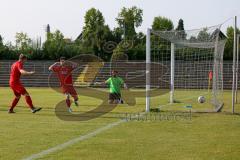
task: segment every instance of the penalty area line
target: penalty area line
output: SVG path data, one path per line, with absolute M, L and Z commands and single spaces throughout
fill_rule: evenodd
M 47 149 L 35 154 L 31 155 L 28 157 L 21 159 L 24 160 L 34 160 L 45 156 L 49 154 L 53 153 L 57 151 L 62 150 L 79 142 L 86 140 L 95 136 L 98 134 L 103 132 L 114 127 L 119 125 L 124 122 L 126 122 L 126 120 L 119 120 L 121 121 L 114 122 L 102 127 L 97 129 L 94 131 L 87 134 L 83 135 L 80 136 L 70 140 L 64 143 L 58 145 L 54 147 Z

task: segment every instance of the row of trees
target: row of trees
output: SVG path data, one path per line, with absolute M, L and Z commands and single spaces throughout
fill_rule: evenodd
M 87 11 L 84 18 L 85 20 L 83 30 L 76 40 L 72 41 L 65 39 L 63 34 L 58 30 L 54 32 L 46 32 L 46 40 L 41 46 L 41 41 L 34 41 L 25 33 L 16 33 L 16 43 L 14 46 L 10 43 L 4 44 L 1 35 L 0 38 L 0 59 L 16 59 L 19 53 L 27 54 L 30 59 L 56 59 L 61 56 L 65 56 L 68 58 L 81 54 L 94 54 L 105 60 L 109 60 L 116 57 L 126 57 L 126 53 L 129 59 L 141 60 L 145 60 L 145 45 L 146 37 L 144 33 L 135 30 L 142 25 L 143 19 L 143 10 L 134 6 L 130 8 L 122 8 L 116 19 L 117 27 L 112 30 L 109 27 L 105 22 L 104 16 L 99 10 L 92 8 Z M 154 18 L 152 26 L 153 30 L 168 31 L 174 30 L 184 31 L 184 21 L 180 19 L 175 29 L 172 20 L 159 16 Z M 224 59 L 232 59 L 233 35 L 233 27 L 228 27 L 226 33 L 228 38 L 225 49 Z

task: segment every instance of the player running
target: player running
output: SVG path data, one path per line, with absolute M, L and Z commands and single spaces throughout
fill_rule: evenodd
M 49 70 L 55 72 L 57 75 L 60 82 L 61 90 L 62 88 L 62 93 L 66 95 L 66 102 L 68 109 L 69 112 L 72 112 L 71 105 L 71 103 L 70 96 L 72 96 L 74 100 L 75 105 L 78 106 L 78 96 L 76 91 L 73 86 L 72 75 L 72 71 L 77 68 L 77 63 L 71 62 L 72 61 L 67 61 L 66 62 L 65 57 L 61 57 L 59 62 L 54 63 L 54 64 L 49 67 Z
M 109 85 L 110 89 L 109 98 L 109 104 L 114 104 L 123 103 L 123 102 L 121 98 L 121 88 L 123 85 L 126 90 L 127 88 L 126 82 L 125 84 L 123 80 L 123 79 L 117 76 L 118 72 L 114 70 L 111 72 L 111 76 L 107 81 L 106 79 L 105 84 Z
M 25 100 L 31 110 L 32 114 L 33 113 L 37 112 L 41 110 L 41 108 L 37 108 L 33 106 L 32 100 L 29 94 L 22 84 L 20 80 L 21 75 L 31 75 L 35 73 L 33 71 L 29 72 L 23 69 L 23 66 L 27 59 L 26 55 L 20 54 L 19 59 L 18 61 L 13 64 L 12 63 L 11 70 L 9 84 L 14 93 L 15 97 L 12 102 L 11 106 L 8 111 L 8 113 L 15 113 L 14 111 L 14 107 L 16 106 L 19 101 L 19 100 L 21 97 L 21 95 L 25 96 Z

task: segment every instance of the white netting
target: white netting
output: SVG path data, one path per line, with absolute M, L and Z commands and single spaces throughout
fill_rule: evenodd
M 174 97 L 175 102 L 178 102 L 186 104 L 191 104 L 197 101 L 197 96 L 204 95 L 207 99 L 207 103 L 213 104 L 215 110 L 218 110 L 221 105 L 222 107 L 223 77 L 223 73 L 222 69 L 223 61 L 223 54 L 225 43 L 225 36 L 220 30 L 220 25 L 196 30 L 184 31 L 157 31 L 151 30 L 151 47 L 151 62 L 158 63 L 166 67 L 167 68 L 161 77 L 161 79 L 154 78 L 155 73 L 163 69 L 151 67 L 151 86 L 157 86 L 161 89 L 168 89 L 170 92 L 171 72 L 171 50 L 173 50 L 171 46 L 174 46 Z M 161 98 L 158 100 L 153 100 L 150 107 L 163 106 Z M 209 81 L 209 72 L 212 72 L 213 79 Z M 211 105 L 204 105 L 209 107 Z

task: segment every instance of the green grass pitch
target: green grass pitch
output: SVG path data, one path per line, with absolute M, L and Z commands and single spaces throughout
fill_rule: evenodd
M 58 151 L 44 156 L 38 159 L 45 160 L 104 160 L 108 159 L 121 160 L 167 160 L 173 160 L 177 159 L 186 160 L 220 160 L 239 159 L 240 155 L 240 114 L 234 115 L 230 114 L 231 108 L 231 91 L 224 91 L 224 98 L 225 105 L 222 113 L 192 113 L 192 120 L 182 120 L 176 121 L 172 120 L 154 121 L 132 121 L 126 122 L 102 132 L 97 135 Z M 92 132 L 97 129 L 119 120 L 119 118 L 111 116 L 120 113 L 131 112 L 135 113 L 144 111 L 145 98 L 138 98 L 135 106 L 129 107 L 126 105 L 118 105 L 112 112 L 95 119 L 80 122 L 78 121 L 72 122 L 59 120 L 54 113 L 54 108 L 57 103 L 65 98 L 64 96 L 48 88 L 28 88 L 33 100 L 34 104 L 43 108 L 41 112 L 34 114 L 30 113 L 24 102 L 23 96 L 15 110 L 17 114 L 8 114 L 7 110 L 13 96 L 12 91 L 8 88 L 0 88 L 0 160 L 16 160 L 25 158 L 42 151 L 56 146 L 72 139 Z M 77 108 L 73 106 L 73 110 L 76 112 L 89 110 L 100 103 L 100 100 L 88 97 L 80 96 L 79 99 L 80 106 Z M 183 106 L 189 104 L 193 105 L 193 109 L 208 108 L 207 104 L 200 104 L 196 103 L 196 98 L 189 100 L 186 104 L 179 103 L 172 107 L 175 109 Z M 168 95 L 164 96 L 152 98 L 152 103 L 157 107 L 162 106 L 162 109 L 170 109 L 166 106 L 162 105 L 168 101 Z M 194 92 L 187 92 L 179 95 L 192 96 Z M 236 109 L 239 114 L 240 111 L 240 105 L 236 105 Z M 160 98 L 162 104 L 158 104 Z

